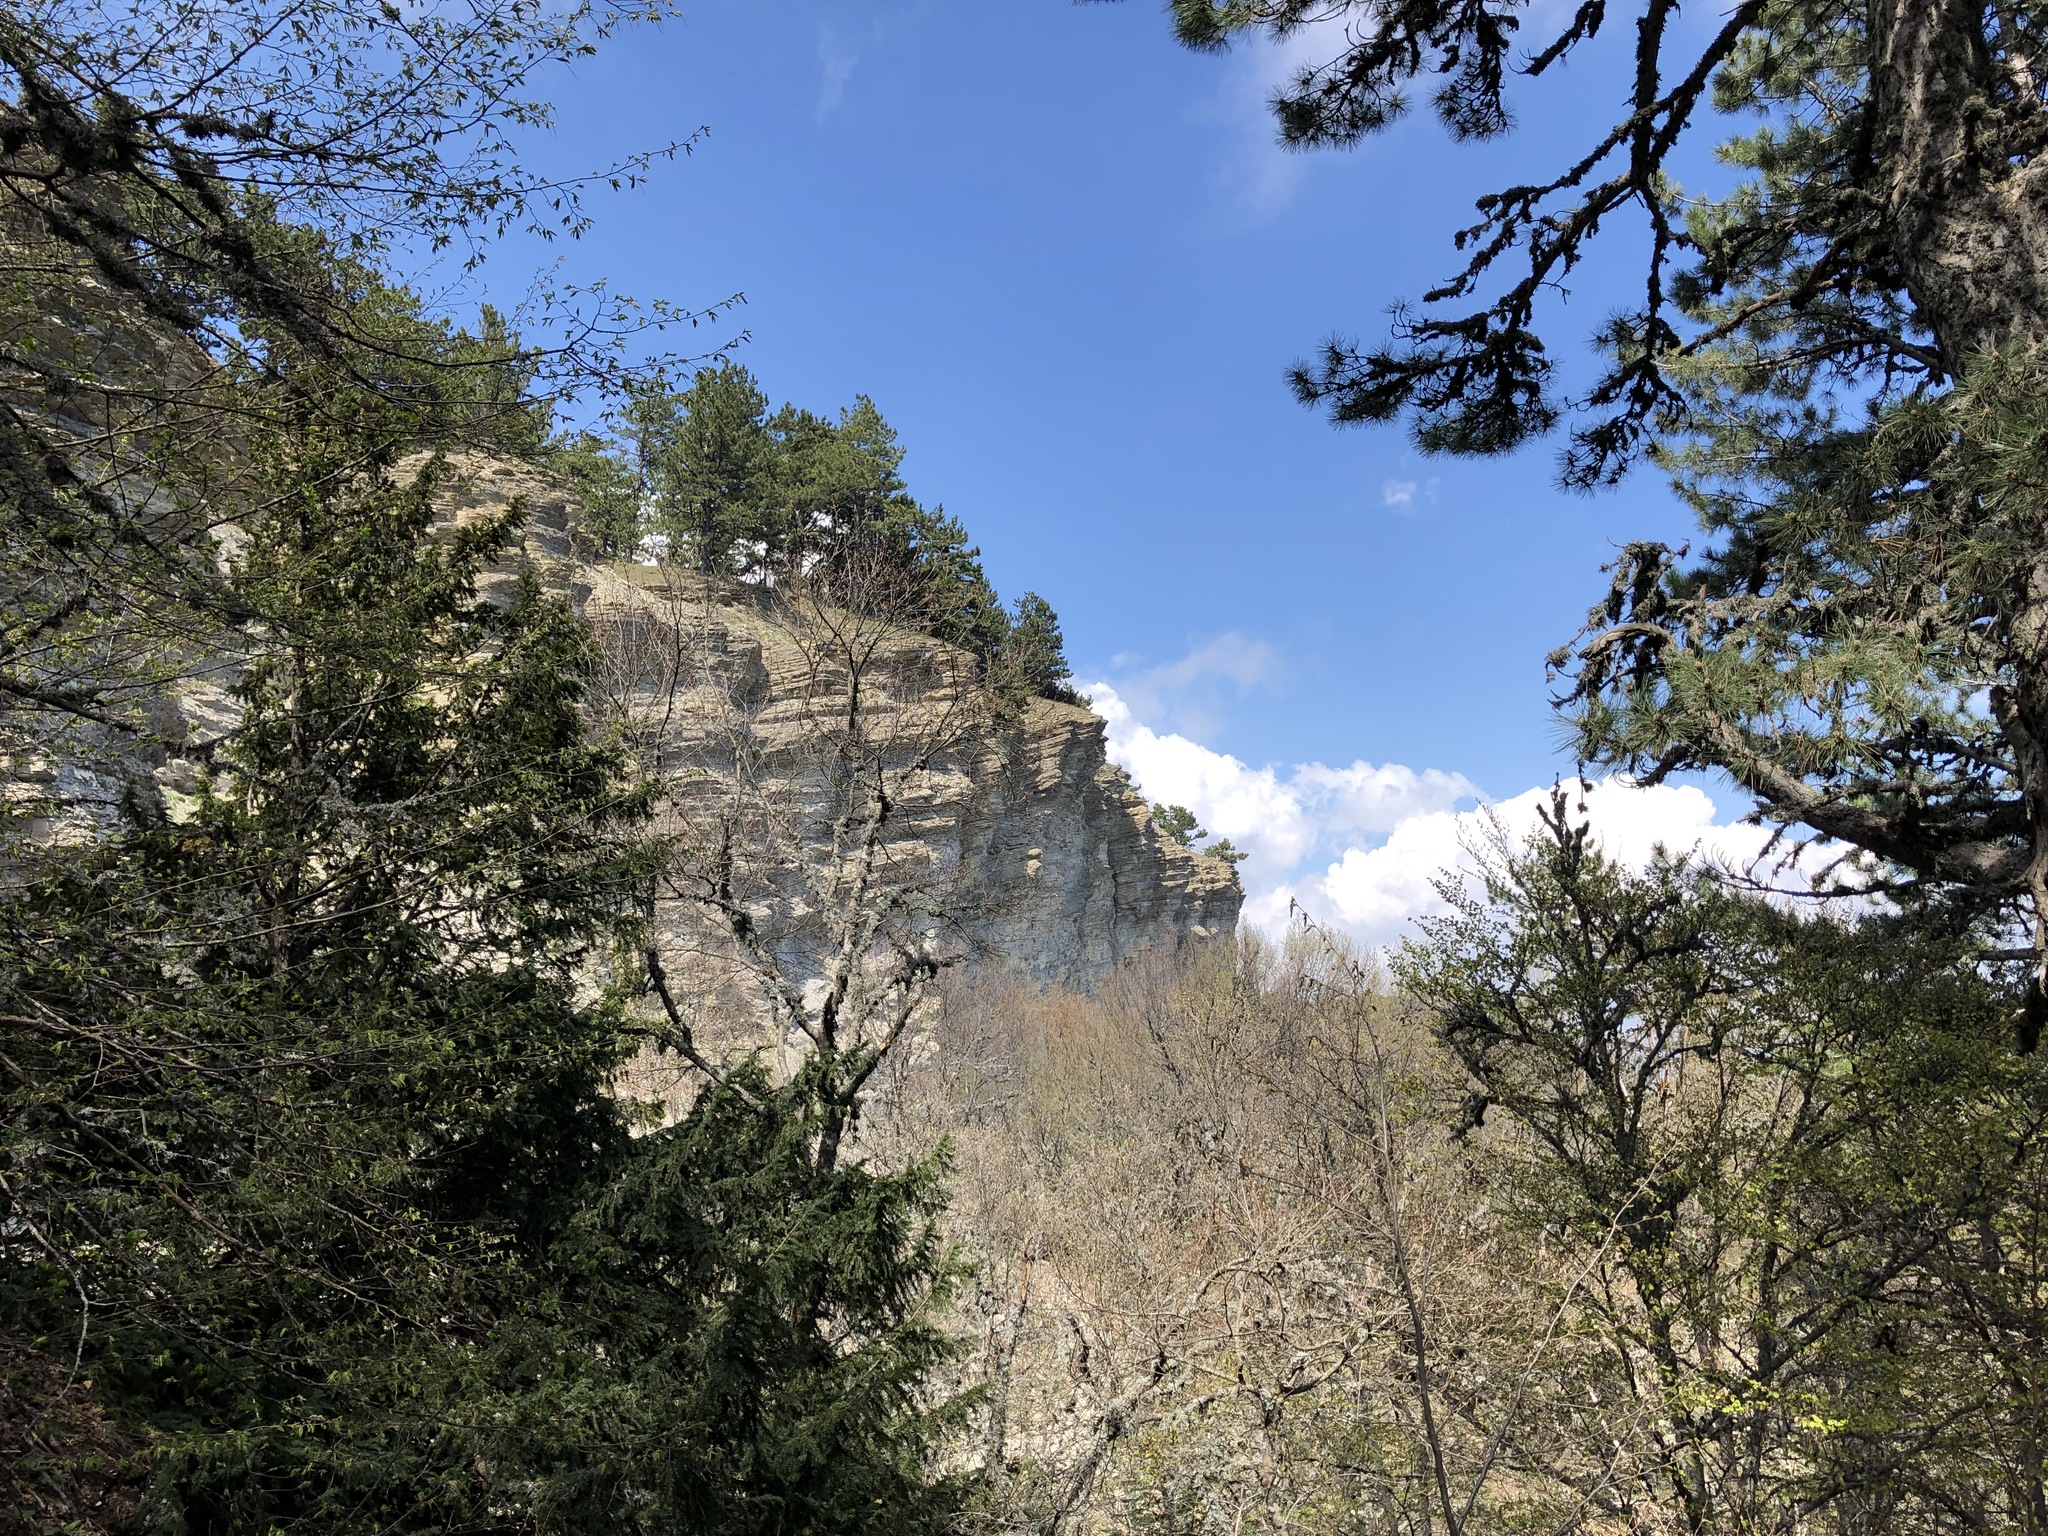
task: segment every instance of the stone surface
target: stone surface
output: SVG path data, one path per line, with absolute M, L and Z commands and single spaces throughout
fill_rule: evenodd
M 1086 988 L 1126 960 L 1161 946 L 1228 936 L 1234 931 L 1243 894 L 1232 866 L 1185 849 L 1161 832 L 1126 774 L 1108 760 L 1104 722 L 1084 708 L 1036 698 L 1015 714 L 980 721 L 940 754 L 904 820 L 922 850 L 898 849 L 897 864 L 917 864 L 948 886 L 943 906 L 964 915 L 964 930 L 979 958 L 1039 982 Z M 731 732 L 736 707 L 758 740 L 786 748 L 816 666 L 775 619 L 765 595 L 747 588 L 716 590 L 689 576 L 640 565 L 588 565 L 574 557 L 575 502 L 561 481 L 525 466 L 466 457 L 449 503 L 451 518 L 462 523 L 494 515 L 516 496 L 528 512 L 524 539 L 500 567 L 504 575 L 531 568 L 613 636 L 647 623 L 680 630 L 670 643 L 686 652 L 658 691 L 670 758 L 704 757 L 708 738 Z M 901 630 L 882 641 L 876 710 L 890 716 L 881 729 L 924 747 L 960 716 L 962 680 L 972 676 L 968 657 L 922 634 Z M 674 625 L 675 604 L 688 616 Z
M 1086 986 L 1125 960 L 1160 945 L 1231 935 L 1243 895 L 1230 865 L 1194 854 L 1160 833 L 1127 775 L 1107 759 L 1104 722 L 1089 711 L 1047 700 L 1034 700 L 1008 746 L 1022 773 L 1009 797 L 982 787 L 987 817 L 963 816 L 975 829 L 962 870 L 970 884 L 1001 895 L 989 912 L 991 947 L 1007 967 L 1034 979 Z
M 1086 989 L 1124 961 L 1157 948 L 1234 933 L 1243 894 L 1231 866 L 1180 847 L 1160 831 L 1127 776 L 1108 761 L 1103 722 L 1087 710 L 1043 699 L 994 713 L 971 706 L 973 659 L 923 634 L 897 629 L 879 637 L 871 709 L 897 754 L 939 747 L 909 793 L 892 830 L 889 861 L 896 878 L 918 885 L 925 908 L 958 915 L 958 935 L 974 959 L 1041 982 Z M 791 643 L 770 596 L 747 588 L 715 589 L 691 577 L 637 565 L 594 565 L 577 558 L 574 495 L 561 480 L 529 466 L 464 454 L 444 502 L 449 526 L 473 524 L 520 502 L 526 517 L 519 540 L 493 568 L 483 589 L 503 593 L 530 570 L 613 640 L 668 625 L 661 646 L 683 649 L 660 687 L 626 678 L 644 716 L 660 715 L 661 757 L 712 764 L 697 793 L 717 793 L 716 762 L 740 718 L 786 799 L 816 800 L 818 764 L 802 759 L 807 694 L 816 698 L 817 659 Z M 12 797 L 48 796 L 52 775 L 62 779 L 79 835 L 92 835 L 84 813 L 116 801 L 125 784 L 139 782 L 176 805 L 203 770 L 182 751 L 231 731 L 238 710 L 227 689 L 236 665 L 226 653 L 200 658 L 166 692 L 155 746 L 112 767 L 24 760 L 0 764 L 0 787 Z M 680 903 L 656 909 L 675 949 L 702 948 Z M 805 897 L 792 889 L 779 898 L 789 913 L 801 914 Z

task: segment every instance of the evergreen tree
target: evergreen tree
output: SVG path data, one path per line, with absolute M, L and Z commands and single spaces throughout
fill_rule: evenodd
M 929 1318 L 948 1271 L 933 1237 L 939 1167 L 876 1176 L 822 1151 L 834 1106 L 816 1084 L 729 1077 L 668 1128 L 617 1096 L 618 1068 L 643 1043 L 687 1044 L 642 1016 L 637 971 L 620 958 L 646 896 L 642 803 L 579 708 L 592 653 L 589 631 L 530 580 L 478 582 L 517 516 L 447 534 L 432 527 L 447 465 L 396 470 L 421 445 L 545 455 L 552 390 L 623 377 L 603 343 L 631 329 L 621 312 L 567 318 L 575 341 L 529 346 L 487 309 L 474 335 L 443 322 L 377 269 L 381 249 L 469 240 L 521 222 L 581 230 L 575 186 L 525 174 L 508 134 L 548 115 L 530 91 L 542 64 L 582 56 L 622 15 L 513 6 L 486 18 L 319 4 L 185 7 L 169 47 L 159 6 L 55 4 L 0 18 L 0 341 L 36 363 L 0 381 L 0 743 L 29 773 L 0 816 L 0 1399 L 25 1413 L 0 1439 L 0 1508 L 81 1509 L 78 1490 L 122 1482 L 144 1528 L 168 1530 L 933 1530 L 954 1494 L 932 1471 L 925 1385 L 947 1348 Z M 161 697 L 167 679 L 203 689 L 232 679 L 239 716 L 197 741 Z M 174 747 L 198 775 L 161 794 L 146 769 Z
M 149 1472 L 143 1518 L 179 1530 L 907 1531 L 934 1528 L 950 1494 L 927 1470 L 921 1384 L 946 1351 L 927 1310 L 947 1271 L 930 1226 L 941 1192 L 933 1165 L 888 1178 L 820 1158 L 818 1087 L 733 1077 L 668 1130 L 641 1124 L 611 1085 L 650 1031 L 626 1006 L 638 983 L 588 995 L 635 925 L 647 871 L 617 751 L 586 734 L 578 697 L 593 656 L 588 630 L 527 576 L 497 602 L 478 596 L 477 577 L 517 514 L 437 539 L 431 511 L 443 468 L 399 480 L 332 433 L 339 396 L 308 400 L 265 466 L 279 494 L 232 578 L 253 610 L 273 615 L 236 687 L 244 712 L 190 796 L 130 802 L 127 831 L 32 863 L 0 903 L 0 1057 L 6 1061 L 0 1159 L 12 1215 L 0 1238 L 0 1332 L 69 1367 L 64 1391 L 87 1391 Z
M 1196 815 L 1184 806 L 1155 803 L 1150 808 L 1154 826 L 1163 835 L 1181 847 L 1197 851 L 1204 857 L 1218 860 L 1233 867 L 1249 857 L 1249 853 L 1236 848 L 1228 837 L 1201 847 L 1210 834 L 1198 824 Z
M 749 544 L 759 541 L 772 474 L 773 440 L 767 428 L 768 401 L 746 368 L 726 362 L 698 372 L 686 390 L 652 397 L 643 407 L 642 442 L 647 457 L 653 523 L 701 574 L 735 574 Z
M 924 630 L 996 664 L 1011 625 L 962 524 L 937 507 L 927 509 L 911 497 L 900 473 L 904 452 L 897 435 L 870 398 L 862 395 L 833 422 L 787 405 L 771 423 L 781 458 L 773 569 L 803 575 L 841 602 L 878 605 L 901 622 Z
M 1018 599 L 1003 644 L 1003 660 L 1029 694 L 1073 704 L 1084 702 L 1073 689 L 1058 618 L 1050 604 L 1037 594 L 1028 592 Z
M 912 497 L 900 473 L 905 450 L 872 400 L 863 395 L 835 421 L 789 404 L 766 416 L 764 397 L 745 370 L 729 367 L 701 375 L 688 392 L 641 391 L 625 413 L 636 465 L 621 447 L 587 434 L 552 444 L 545 460 L 574 483 L 585 507 L 578 533 L 586 552 L 603 557 L 630 554 L 648 521 L 701 569 L 708 550 L 712 571 L 764 583 L 801 579 L 838 604 L 865 608 L 974 653 L 998 692 L 1077 703 L 1057 616 L 1045 599 L 1029 592 L 1006 612 L 961 521 Z
M 899 472 L 904 455 L 895 433 L 868 397 L 861 396 L 834 421 L 786 404 L 772 421 L 781 467 L 777 485 L 782 543 L 776 565 L 785 572 L 806 574 L 846 563 L 847 550 L 876 548 L 892 518 L 912 505 Z
M 980 656 L 987 667 L 998 669 L 1013 625 L 980 562 L 980 549 L 970 543 L 964 525 L 939 507 L 927 509 L 911 503 L 901 507 L 887 528 L 893 557 L 904 569 L 912 596 L 908 606 L 916 621 L 936 636 Z
M 1615 7 L 1587 0 L 1527 39 L 1515 8 L 1415 0 L 1175 0 L 1175 26 L 1189 46 L 1218 49 L 1246 31 L 1286 37 L 1316 22 L 1334 45 L 1327 62 L 1303 69 L 1273 100 L 1283 142 L 1298 148 L 1352 145 L 1402 118 L 1419 83 L 1454 138 L 1485 139 L 1514 131 L 1511 81 L 1559 69 L 1625 16 L 1632 33 L 1622 117 L 1554 168 L 1479 200 L 1479 221 L 1456 238 L 1464 264 L 1416 307 L 1400 308 L 1394 336 L 1377 348 L 1334 343 L 1294 376 L 1303 399 L 1327 404 L 1341 421 L 1409 419 L 1428 450 L 1488 453 L 1513 447 L 1572 415 L 1577 426 L 1567 476 L 1591 484 L 1615 474 L 1689 408 L 1674 376 L 1704 344 L 1763 345 L 1763 370 L 1891 388 L 1952 380 L 1978 352 L 2048 340 L 2048 192 L 2032 160 L 2048 113 L 2041 89 L 2044 16 L 2037 5 L 1743 0 L 1702 31 L 1681 24 L 1679 8 L 1655 0 Z M 1609 368 L 1578 401 L 1558 397 L 1538 306 L 1601 233 L 1643 229 L 1639 306 L 1602 328 Z M 1710 107 L 1762 121 L 1721 149 L 1749 178 L 1732 198 L 1685 197 L 1669 168 Z
M 586 431 L 552 444 L 545 457 L 549 467 L 566 478 L 575 489 L 582 512 L 575 531 L 580 553 L 600 559 L 632 558 L 639 551 L 644 535 L 642 520 L 643 484 L 637 468 L 613 443 Z
M 1151 808 L 1154 824 L 1162 834 L 1181 847 L 1190 848 L 1209 834 L 1202 828 L 1193 812 L 1180 805 L 1154 804 Z
M 2034 975 L 2018 1037 L 2030 1049 L 2048 1020 L 2048 631 L 2039 610 L 2048 580 L 2037 433 L 2048 308 L 2048 188 L 2036 163 L 2047 117 L 2041 6 L 1752 1 L 1695 35 L 1662 3 L 1635 4 L 1628 115 L 1571 162 L 1481 200 L 1460 269 L 1375 348 L 1335 344 L 1295 373 L 1297 391 L 1343 420 L 1407 419 L 1428 451 L 1500 452 L 1570 419 L 1566 480 L 1593 486 L 1652 456 L 1699 509 L 1709 540 L 1696 552 L 1640 542 L 1625 549 L 1583 633 L 1556 653 L 1582 756 L 1654 779 L 1691 768 L 1725 771 L 1786 829 L 1872 856 L 1843 872 L 1903 889 L 1980 931 L 1983 953 L 2012 960 L 2022 931 Z M 1434 108 L 1461 138 L 1512 132 L 1508 93 L 1522 17 L 1485 6 L 1188 0 L 1174 9 L 1184 39 L 1211 48 L 1248 29 L 1285 35 L 1317 18 L 1350 22 L 1331 62 L 1302 72 L 1275 100 L 1283 137 L 1298 146 L 1354 143 L 1400 116 L 1416 81 L 1435 80 Z M 1600 331 L 1604 373 L 1576 402 L 1558 396 L 1539 304 L 1604 229 L 1646 228 L 1638 306 Z M 1742 180 L 1727 197 L 1685 196 L 1669 169 L 1711 108 L 1750 122 L 1718 147 Z M 1586 3 L 1534 40 L 1527 76 L 1556 68 L 1622 13 Z

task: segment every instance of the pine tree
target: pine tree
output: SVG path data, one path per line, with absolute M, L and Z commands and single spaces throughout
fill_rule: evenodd
M 580 553 L 599 559 L 628 559 L 639 553 L 644 537 L 641 482 L 634 464 L 611 443 L 596 434 L 585 431 L 550 445 L 545 457 L 549 467 L 566 478 L 575 490 L 581 513 L 575 531 Z
M 1154 824 L 1164 836 L 1183 848 L 1191 848 L 1198 842 L 1208 836 L 1193 812 L 1180 805 L 1154 804 L 1151 809 Z
M 702 574 L 734 574 L 746 546 L 759 539 L 772 473 L 773 441 L 766 426 L 769 402 L 744 366 L 726 362 L 699 372 L 685 390 L 650 400 L 642 428 L 648 460 L 653 521 L 657 530 Z
M 1415 306 L 1399 306 L 1394 334 L 1378 347 L 1333 343 L 1294 375 L 1299 394 L 1346 421 L 1408 419 L 1428 450 L 1493 453 L 1530 440 L 1568 416 L 1576 423 L 1566 476 L 1588 485 L 1616 475 L 1689 408 L 1676 377 L 1702 345 L 1763 343 L 1788 378 L 1846 378 L 1886 388 L 1954 379 L 1978 352 L 2048 340 L 2048 195 L 2033 155 L 2048 117 L 2041 90 L 2044 16 L 2037 5 L 1744 0 L 1697 32 L 1668 3 L 1578 4 L 1528 38 L 1515 8 L 1411 0 L 1175 0 L 1175 27 L 1190 47 L 1218 49 L 1246 31 L 1287 37 L 1316 22 L 1333 44 L 1325 62 L 1302 70 L 1273 100 L 1283 143 L 1299 148 L 1352 145 L 1401 119 L 1419 86 L 1454 138 L 1477 141 L 1514 132 L 1513 82 L 1572 65 L 1604 27 L 1630 27 L 1628 69 L 1615 84 L 1626 113 L 1553 168 L 1479 200 L 1477 223 L 1457 236 L 1462 266 Z M 1631 288 L 1642 300 L 1600 330 L 1605 372 L 1576 400 L 1559 397 L 1539 307 L 1597 239 L 1622 228 L 1644 232 Z M 1712 108 L 1762 121 L 1721 148 L 1749 177 L 1735 197 L 1705 201 L 1682 194 L 1670 166 Z
M 1073 689 L 1058 618 L 1050 604 L 1037 594 L 1029 591 L 1017 600 L 1003 644 L 1003 660 L 1029 694 L 1078 705 L 1083 701 Z
M 1332 345 L 1294 374 L 1298 394 L 1348 421 L 1405 419 L 1428 451 L 1496 453 L 1568 422 L 1567 482 L 1601 485 L 1648 457 L 1671 473 L 1703 518 L 1702 548 L 1629 545 L 1580 636 L 1554 654 L 1581 757 L 1654 779 L 1695 768 L 1723 771 L 1791 834 L 1843 846 L 1850 883 L 1876 881 L 1979 931 L 1985 957 L 2018 964 L 2015 930 L 2028 931 L 2033 982 L 2017 1037 L 2030 1050 L 2048 1019 L 2048 550 L 2037 439 L 2048 317 L 2048 191 L 2037 152 L 2048 126 L 2041 6 L 1748 1 L 1695 34 L 1668 4 L 1582 5 L 1551 23 L 1518 71 L 1536 78 L 1576 57 L 1602 27 L 1633 19 L 1628 113 L 1569 162 L 1482 199 L 1458 269 L 1375 346 Z M 1512 133 L 1511 89 L 1523 16 L 1488 6 L 1185 0 L 1174 12 L 1186 42 L 1216 48 L 1245 30 L 1287 35 L 1317 19 L 1350 23 L 1328 64 L 1304 70 L 1274 102 L 1284 140 L 1300 147 L 1353 144 L 1400 117 L 1419 81 L 1456 137 Z M 1644 229 L 1633 307 L 1600 329 L 1601 376 L 1575 400 L 1557 393 L 1546 296 L 1604 233 Z M 1685 195 L 1670 170 L 1683 143 L 1713 133 L 1709 109 L 1746 121 L 1717 146 L 1741 179 L 1725 198 Z

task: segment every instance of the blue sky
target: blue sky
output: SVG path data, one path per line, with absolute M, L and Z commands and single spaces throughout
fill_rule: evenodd
M 1262 103 L 1289 60 L 1264 44 L 1216 57 L 1180 50 L 1158 5 L 995 0 L 701 0 L 682 19 L 635 32 L 557 81 L 558 130 L 536 150 L 565 172 L 708 126 L 698 150 L 631 193 L 598 201 L 598 231 L 556 255 L 567 277 L 689 305 L 744 291 L 742 359 L 772 395 L 824 410 L 870 393 L 903 435 L 912 490 L 965 520 L 1002 592 L 1040 591 L 1061 613 L 1076 674 L 1111 686 L 1118 748 L 1153 793 L 1188 799 L 1219 830 L 1260 849 L 1247 874 L 1266 896 L 1309 890 L 1342 857 L 1380 848 L 1406 815 L 1445 815 L 1479 795 L 1507 799 L 1568 769 L 1546 701 L 1542 656 L 1575 630 L 1620 539 L 1685 536 L 1690 519 L 1652 475 L 1589 499 L 1553 487 L 1554 444 L 1501 462 L 1423 459 L 1397 429 L 1336 430 L 1288 398 L 1282 370 L 1333 330 L 1374 338 L 1389 304 L 1442 278 L 1477 194 L 1555 166 L 1620 106 L 1622 36 L 1524 94 L 1521 132 L 1501 144 L 1453 146 L 1425 112 L 1355 152 L 1294 156 L 1278 150 Z M 1305 848 L 1260 845 L 1268 817 L 1176 748 L 1144 769 L 1140 731 L 1265 777 L 1317 824 Z M 1320 821 L 1301 765 L 1360 765 L 1412 773 L 1397 809 Z M 1563 354 L 1619 303 L 1634 240 L 1621 230 L 1555 316 Z M 491 286 L 515 284 L 531 252 L 514 245 L 493 259 Z M 1678 821 L 1716 814 L 1696 798 Z

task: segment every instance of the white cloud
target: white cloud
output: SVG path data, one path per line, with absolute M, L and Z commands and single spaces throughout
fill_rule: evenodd
M 1432 476 L 1425 480 L 1388 477 L 1383 481 L 1381 492 L 1382 506 L 1402 517 L 1413 518 L 1420 514 L 1425 505 L 1434 505 L 1438 498 L 1440 478 Z
M 1106 724 L 1109 751 L 1151 801 L 1188 806 L 1213 836 L 1226 837 L 1251 855 L 1240 868 L 1247 889 L 1243 921 L 1270 931 L 1283 926 L 1296 902 L 1319 921 L 1343 928 L 1364 944 L 1386 946 L 1412 933 L 1415 919 L 1444 909 L 1435 881 L 1446 871 L 1473 869 L 1472 848 L 1485 846 L 1497 827 L 1517 843 L 1534 831 L 1552 790 L 1544 785 L 1493 803 L 1462 773 L 1359 761 L 1342 768 L 1312 762 L 1284 770 L 1249 765 L 1176 732 L 1154 730 L 1113 685 L 1093 684 L 1084 689 Z M 1741 870 L 1763 855 L 1772 835 L 1768 828 L 1722 821 L 1711 797 L 1691 785 L 1636 786 L 1612 778 L 1565 782 L 1573 812 L 1585 816 L 1602 851 L 1622 863 L 1642 868 L 1660 846 Z
M 819 37 L 819 52 L 821 80 L 816 110 L 817 117 L 821 120 L 830 114 L 843 100 L 847 85 L 861 57 L 861 46 L 843 41 L 829 27 L 821 29 Z
M 1234 150 L 1218 174 L 1218 184 L 1241 211 L 1261 220 L 1280 212 L 1291 200 L 1308 164 L 1305 157 L 1281 147 L 1270 100 L 1305 68 L 1318 66 L 1337 57 L 1345 45 L 1342 24 L 1333 21 L 1307 24 L 1278 42 L 1259 35 L 1235 43 L 1224 83 L 1205 115 L 1231 125 Z
M 1403 821 L 1379 847 L 1350 847 L 1311 884 L 1311 909 L 1336 921 L 1365 943 L 1386 944 L 1405 936 L 1415 918 L 1444 910 L 1435 880 L 1446 871 L 1470 872 L 1476 866 L 1471 850 L 1486 845 L 1497 829 L 1517 844 L 1534 832 L 1553 791 L 1546 785 L 1480 809 L 1458 813 L 1431 812 Z M 1764 854 L 1771 835 L 1765 827 L 1720 822 L 1713 800 L 1695 785 L 1636 786 L 1610 776 L 1596 781 L 1566 780 L 1572 812 L 1585 818 L 1601 851 L 1624 865 L 1645 868 L 1658 847 L 1741 870 Z
M 1231 693 L 1240 698 L 1258 689 L 1285 691 L 1291 673 L 1280 651 L 1267 641 L 1232 630 L 1195 645 L 1179 660 L 1149 667 L 1134 667 L 1135 658 L 1121 657 L 1114 690 L 1137 716 L 1198 736 L 1208 734 L 1218 727 L 1217 706 L 1220 699 Z
M 1318 763 L 1297 766 L 1284 775 L 1272 766 L 1253 768 L 1234 756 L 1214 751 L 1180 733 L 1157 731 L 1140 720 L 1116 688 L 1099 682 L 1084 688 L 1106 725 L 1111 758 L 1127 770 L 1150 800 L 1189 807 L 1212 835 L 1226 837 L 1251 855 L 1244 867 L 1248 888 L 1277 885 L 1319 852 L 1352 838 L 1390 832 L 1414 817 L 1451 808 L 1480 796 L 1476 786 L 1459 774 L 1358 761 L 1341 769 Z

